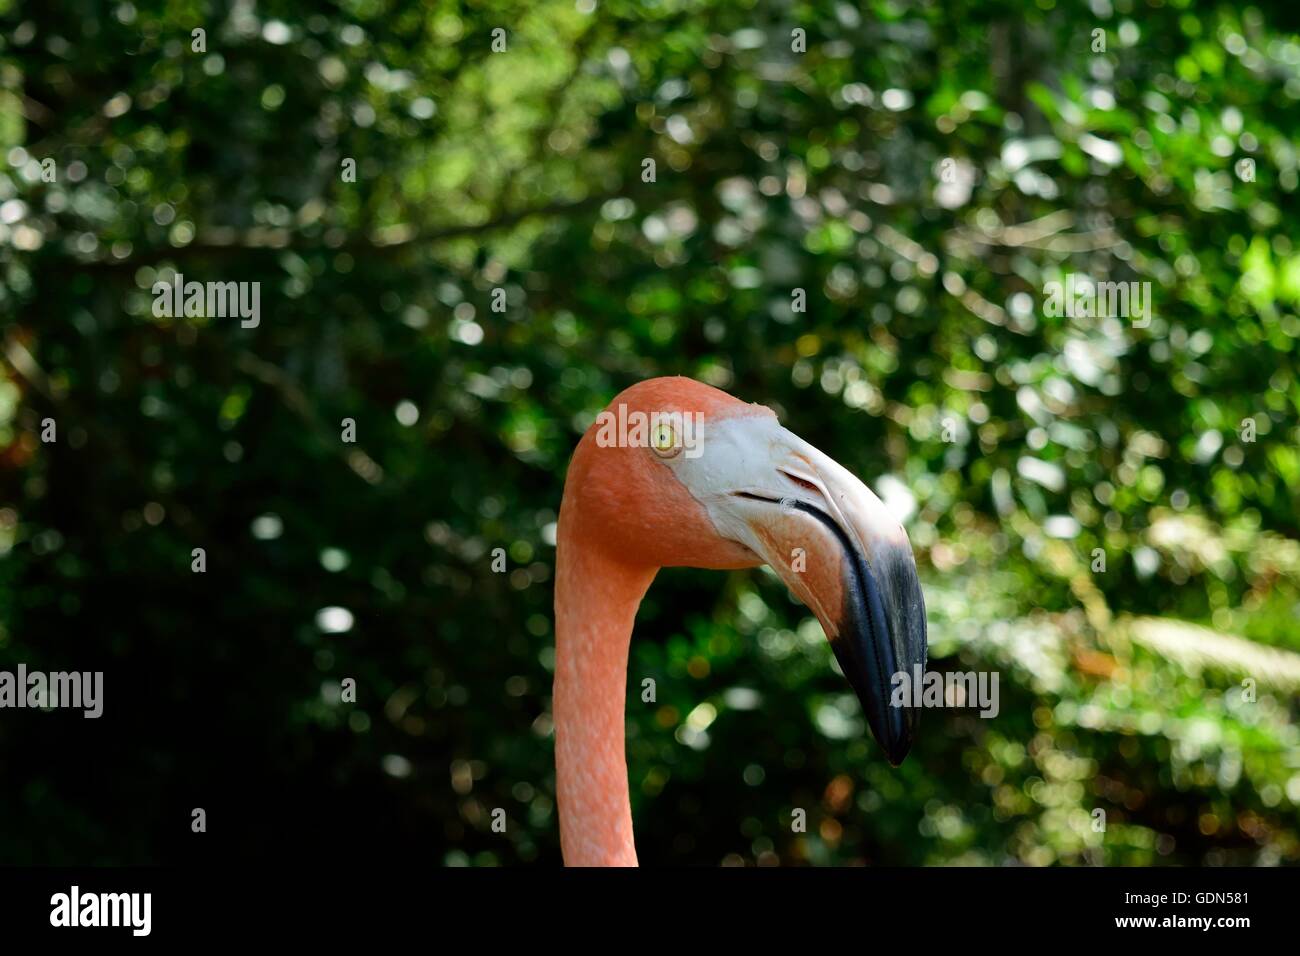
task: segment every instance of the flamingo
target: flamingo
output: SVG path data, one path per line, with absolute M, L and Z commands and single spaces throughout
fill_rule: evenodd
M 597 423 L 587 430 L 574 452 L 566 478 L 558 525 L 555 600 L 556 648 L 553 707 L 561 845 L 566 866 L 636 866 L 637 862 L 630 805 L 624 734 L 627 663 L 635 613 L 659 568 L 679 566 L 730 570 L 768 564 L 818 618 L 887 758 L 896 767 L 909 751 L 918 716 L 911 706 L 890 696 L 893 674 L 924 671 L 927 650 L 925 608 L 910 544 L 899 522 L 860 480 L 827 456 L 780 425 L 773 411 L 685 377 L 644 380 L 619 394 L 605 411 L 620 421 L 650 423 L 649 429 L 629 428 L 618 442 L 602 441 Z M 689 422 L 699 422 L 698 434 L 686 436 Z

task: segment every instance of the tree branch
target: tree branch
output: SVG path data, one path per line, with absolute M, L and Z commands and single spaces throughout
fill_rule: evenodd
M 277 251 L 281 250 L 343 252 L 365 255 L 394 253 L 429 244 L 470 237 L 517 225 L 529 219 L 583 211 L 622 194 L 621 190 L 587 196 L 578 200 L 560 200 L 529 208 L 507 212 L 479 223 L 465 223 L 423 231 L 410 224 L 398 224 L 374 231 L 367 237 L 351 237 L 337 244 L 316 240 L 306 244 L 302 236 L 288 229 L 209 230 L 196 241 L 182 247 L 150 249 L 122 259 L 99 259 L 79 264 L 86 269 L 134 269 L 161 261 L 239 255 L 261 251 Z

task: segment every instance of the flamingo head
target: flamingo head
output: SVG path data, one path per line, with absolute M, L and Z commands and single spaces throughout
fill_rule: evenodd
M 588 536 L 614 559 L 630 565 L 735 568 L 767 564 L 817 616 L 887 758 L 897 767 L 910 748 L 918 716 L 912 707 L 890 704 L 893 675 L 925 667 L 927 647 L 925 606 L 910 543 L 900 523 L 866 485 L 838 463 L 780 425 L 770 408 L 740 401 L 710 386 L 685 378 L 658 378 L 639 383 L 620 394 L 585 435 L 571 464 L 568 486 L 580 489 L 581 518 Z

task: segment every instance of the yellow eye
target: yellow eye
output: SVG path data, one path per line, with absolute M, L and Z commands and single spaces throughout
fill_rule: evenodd
M 662 458 L 671 458 L 678 454 L 683 449 L 671 424 L 659 423 L 652 427 L 650 444 L 657 455 Z

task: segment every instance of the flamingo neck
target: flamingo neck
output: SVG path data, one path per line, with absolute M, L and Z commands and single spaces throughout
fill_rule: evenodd
M 562 509 L 558 539 L 555 599 L 556 653 L 553 705 L 556 739 L 557 795 L 563 857 L 568 866 L 636 866 L 625 750 L 625 709 L 628 654 L 635 613 L 654 576 L 656 569 L 628 566 L 606 555 L 592 534 L 584 534 L 581 522 L 567 521 Z

